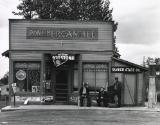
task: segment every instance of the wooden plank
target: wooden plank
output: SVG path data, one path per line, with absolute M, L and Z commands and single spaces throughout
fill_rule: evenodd
M 136 79 L 136 75 L 134 74 L 125 74 L 125 78 L 124 85 L 125 89 L 124 87 L 124 104 L 127 105 L 135 105 L 135 99 L 134 101 L 135 97 L 134 98 L 135 94 L 135 89 Z
M 144 86 L 144 82 L 143 77 L 144 79 L 143 74 L 144 73 L 139 73 L 138 76 L 138 81 L 137 92 L 138 90 L 137 95 L 137 102 L 138 104 L 142 104 L 143 102 L 143 92 Z
M 82 69 L 82 55 L 79 55 L 78 68 L 78 83 L 79 81 L 78 86 L 78 90 L 80 90 L 83 80 L 82 82 L 82 72 L 83 74 Z
M 25 60 L 29 59 L 32 60 L 30 59 L 37 60 L 41 60 L 42 56 L 42 54 L 40 53 L 26 52 L 14 52 L 10 53 L 10 58 L 16 60 Z
M 104 61 L 111 61 L 111 56 L 113 55 L 104 55 L 100 54 L 102 55 L 98 54 L 82 54 L 82 60 L 87 61 L 91 61 L 89 60 L 95 61 L 99 61 L 97 60 Z
M 13 79 L 13 62 L 10 58 L 9 61 L 9 80 L 8 78 L 9 82 L 9 104 L 11 104 L 12 90 L 12 85 L 10 85 L 14 82 Z
M 137 74 L 135 74 L 136 79 L 135 83 L 135 87 L 134 91 L 135 89 L 134 96 L 134 100 L 136 106 L 138 103 L 138 91 L 139 93 L 138 89 L 138 85 L 139 81 L 138 83 L 139 75 Z

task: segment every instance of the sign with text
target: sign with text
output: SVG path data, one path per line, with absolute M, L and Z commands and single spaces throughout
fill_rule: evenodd
M 75 60 L 75 56 L 74 55 L 64 54 L 56 54 L 58 55 L 53 55 L 52 58 L 53 61 L 56 67 L 57 67 L 61 65 L 69 60 L 71 60 L 71 61 Z
M 111 72 L 116 73 L 138 73 L 142 72 L 139 68 L 131 67 L 111 67 Z
M 26 78 L 26 72 L 24 70 L 20 70 L 16 72 L 16 77 L 17 79 L 22 81 L 23 80 Z
M 33 97 L 19 96 L 15 96 L 17 102 L 24 102 L 25 100 L 29 100 L 31 102 L 40 102 L 41 101 L 41 97 L 34 97 L 33 95 Z
M 53 40 L 98 40 L 98 28 L 58 28 L 54 27 L 56 28 L 42 27 L 27 27 L 27 31 L 26 38 L 29 39 L 40 39 L 44 40 L 42 39 Z

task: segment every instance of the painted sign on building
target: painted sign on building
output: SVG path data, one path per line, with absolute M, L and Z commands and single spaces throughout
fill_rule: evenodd
M 98 38 L 98 29 L 96 28 L 58 28 L 54 27 L 56 28 L 42 27 L 27 27 L 27 39 L 45 39 L 50 40 L 48 39 L 57 40 L 97 40 Z
M 116 73 L 138 73 L 142 72 L 139 68 L 131 67 L 111 67 L 111 72 Z

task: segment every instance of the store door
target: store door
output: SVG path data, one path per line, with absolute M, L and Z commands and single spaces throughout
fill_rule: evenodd
M 136 75 L 134 74 L 125 74 L 124 81 L 124 104 L 127 105 L 135 105 L 135 89 L 136 85 L 135 87 L 136 83 Z
M 61 104 L 67 104 L 68 100 L 68 75 L 69 77 L 68 72 L 68 70 L 58 70 L 56 71 L 56 75 L 55 90 L 55 102 Z

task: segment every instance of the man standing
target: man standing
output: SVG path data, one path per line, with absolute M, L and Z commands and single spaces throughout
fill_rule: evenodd
M 118 107 L 121 107 L 121 94 L 122 88 L 122 84 L 123 83 L 119 82 L 118 77 L 115 77 L 115 81 L 114 86 L 115 93 L 118 98 Z
M 83 106 L 84 105 L 84 101 L 86 98 L 87 102 L 87 106 L 90 106 L 90 102 L 89 91 L 88 84 L 86 83 L 84 83 L 82 87 L 81 86 L 79 94 L 80 96 L 80 106 Z

